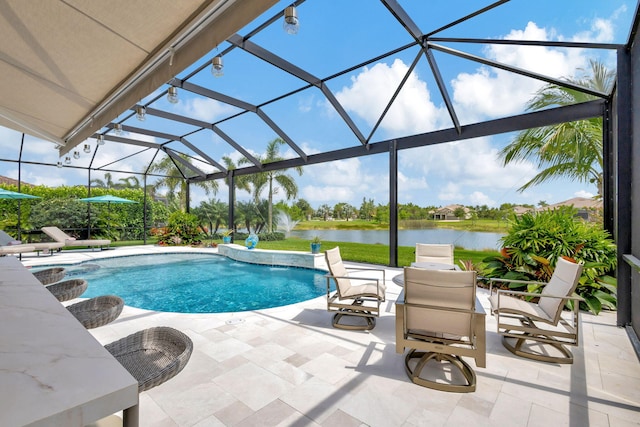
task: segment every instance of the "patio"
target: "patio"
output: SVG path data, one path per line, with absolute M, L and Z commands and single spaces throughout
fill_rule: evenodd
M 89 331 L 103 344 L 150 326 L 172 326 L 188 334 L 194 342 L 194 352 L 187 366 L 178 376 L 140 396 L 140 426 L 290 425 L 361 426 L 429 425 L 434 426 L 627 426 L 640 425 L 640 366 L 625 329 L 616 326 L 616 313 L 604 312 L 598 316 L 582 313 L 582 343 L 572 350 L 576 359 L 574 365 L 553 365 L 517 358 L 504 349 L 495 330 L 495 320 L 487 315 L 487 368 L 476 368 L 478 387 L 476 393 L 460 394 L 439 392 L 416 386 L 405 376 L 402 357 L 394 348 L 394 302 L 401 289 L 390 280 L 400 270 L 388 268 L 388 301 L 375 329 L 368 333 L 333 329 L 324 297 L 285 307 L 249 312 L 197 315 L 153 312 L 125 306 L 122 315 L 112 324 Z M 66 251 L 51 258 L 24 256 L 23 263 L 28 266 L 75 262 L 109 256 L 169 251 L 199 251 L 191 248 L 166 248 L 146 246 L 117 248 L 106 252 Z M 479 297 L 488 311 L 487 290 L 478 289 Z

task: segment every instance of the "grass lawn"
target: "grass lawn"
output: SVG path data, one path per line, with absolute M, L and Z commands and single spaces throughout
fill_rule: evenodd
M 382 265 L 389 265 L 389 247 L 386 245 L 343 242 L 323 241 L 321 251 L 339 246 L 342 257 L 345 261 L 361 262 Z M 260 241 L 258 245 L 260 249 L 286 250 L 299 251 L 306 251 L 310 252 L 310 242 L 305 239 L 300 239 L 292 238 L 280 241 Z M 454 252 L 455 263 L 458 265 L 460 260 L 470 260 L 477 265 L 481 264 L 483 259 L 489 256 L 494 256 L 500 254 L 496 251 L 487 250 L 481 251 L 476 251 L 456 248 Z M 415 247 L 400 246 L 398 249 L 398 266 L 409 266 L 415 259 Z M 145 243 L 141 240 L 135 241 L 112 241 L 111 246 L 121 246 L 142 245 Z M 155 238 L 151 238 L 147 240 L 147 244 L 153 244 L 158 240 Z M 215 243 L 222 243 L 222 240 L 214 240 Z M 243 241 L 238 241 L 237 244 L 243 244 Z M 208 239 L 205 243 L 209 243 Z
M 389 265 L 389 246 L 383 245 L 342 242 L 323 241 L 321 251 L 339 246 L 342 257 L 346 261 L 362 262 L 383 265 Z M 310 245 L 309 240 L 291 239 L 280 241 L 259 241 L 258 248 L 264 249 L 306 251 L 310 251 Z M 480 264 L 484 258 L 489 256 L 498 255 L 498 251 L 475 251 L 455 248 L 454 253 L 455 262 L 459 265 L 459 260 L 470 260 L 475 264 Z M 398 266 L 409 266 L 415 259 L 415 247 L 400 246 L 398 249 Z
M 506 233 L 508 228 L 508 222 L 504 220 L 475 219 L 477 220 L 446 221 L 424 220 L 401 220 L 399 223 L 399 229 L 418 229 L 441 228 L 449 228 L 470 231 Z M 357 219 L 346 221 L 341 220 L 325 221 L 316 220 L 308 221 L 302 221 L 297 224 L 295 230 L 327 230 L 331 229 L 340 230 L 387 230 L 390 224 L 372 221 L 368 221 Z

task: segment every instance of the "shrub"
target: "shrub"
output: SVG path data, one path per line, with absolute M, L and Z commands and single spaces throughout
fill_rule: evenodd
M 615 309 L 617 304 L 616 295 L 616 279 L 609 274 L 614 271 L 617 262 L 616 247 L 608 233 L 597 225 L 577 220 L 575 216 L 576 210 L 568 206 L 557 209 L 535 213 L 527 213 L 513 219 L 507 235 L 502 238 L 503 246 L 501 255 L 484 259 L 485 267 L 482 273 L 485 277 L 547 282 L 552 275 L 556 261 L 560 257 L 583 264 L 583 272 L 575 292 L 586 301 L 580 303 L 581 308 L 598 314 L 602 308 Z M 528 292 L 540 292 L 540 286 L 512 283 L 508 286 L 513 289 L 527 288 Z
M 195 215 L 180 211 L 176 211 L 169 216 L 167 225 L 164 234 L 159 236 L 159 244 L 164 245 L 196 245 L 200 244 L 205 236 L 199 226 L 197 217 Z

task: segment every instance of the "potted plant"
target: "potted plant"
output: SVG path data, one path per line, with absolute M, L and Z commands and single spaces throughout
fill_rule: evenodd
M 230 229 L 223 232 L 222 233 L 223 239 L 223 243 L 226 244 L 232 243 L 231 242 L 231 237 L 234 231 L 233 229 Z
M 321 240 L 319 236 L 316 236 L 312 239 L 311 244 L 311 253 L 313 254 L 317 254 L 320 252 L 321 246 Z

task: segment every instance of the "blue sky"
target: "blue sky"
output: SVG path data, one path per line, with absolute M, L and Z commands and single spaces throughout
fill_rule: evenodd
M 526 162 L 503 167 L 496 155 L 515 135 L 508 134 L 399 152 L 399 202 L 441 206 L 453 204 L 498 206 L 503 203 L 553 203 L 579 196 L 596 194 L 594 185 L 563 181 L 537 186 L 521 194 L 517 189 L 538 172 L 534 164 Z M 299 7 L 300 31 L 294 37 L 283 32 L 279 21 L 250 40 L 322 79 L 410 42 L 410 38 L 380 3 L 372 0 L 308 0 Z M 620 0 L 579 0 L 547 1 L 514 0 L 480 17 L 441 32 L 442 37 L 523 38 L 534 40 L 567 40 L 625 43 L 636 2 Z M 436 52 L 434 54 L 462 125 L 524 112 L 524 105 L 544 83 Z M 385 205 L 388 201 L 388 155 L 376 155 L 305 167 L 303 176 L 297 178 L 299 196 L 315 206 L 347 202 L 359 208 L 364 197 Z M 317 88 L 311 88 L 261 108 L 308 154 L 354 146 L 360 144 Z M 369 135 L 383 109 L 418 52 L 411 48 L 326 83 L 365 136 Z M 451 122 L 423 55 L 389 112 L 371 138 L 371 142 L 452 127 Z M 215 79 L 207 66 L 189 81 L 258 106 L 276 96 L 306 86 L 303 82 L 237 49 L 224 56 L 224 76 Z M 615 57 L 609 52 L 532 47 L 447 44 L 449 47 L 558 78 L 572 76 L 591 59 L 598 59 L 614 69 Z M 424 34 L 491 3 L 487 1 L 454 0 L 429 2 L 401 0 L 400 4 L 407 10 Z M 239 111 L 235 108 L 181 90 L 179 104 L 169 104 L 163 97 L 150 106 L 213 123 Z M 266 144 L 277 136 L 253 114 L 221 123 L 219 127 L 254 155 L 263 155 Z M 106 165 L 123 156 L 129 157 L 108 167 L 134 172 L 143 170 L 154 153 L 108 143 L 99 149 L 93 165 Z M 22 180 L 35 184 L 58 185 L 87 184 L 86 170 L 67 168 L 25 166 L 22 170 Z M 210 130 L 191 134 L 187 139 L 219 161 L 225 155 L 237 161 L 242 157 Z M 55 164 L 58 159 L 51 143 L 30 140 L 22 159 Z M 191 127 L 150 117 L 143 123 L 130 118 L 126 124 L 182 135 L 193 131 Z M 21 134 L 0 127 L 0 148 L 4 158 L 16 158 Z M 192 206 L 211 197 L 227 201 L 227 188 L 221 183 L 219 193 L 207 196 L 200 190 L 192 189 Z M 243 35 L 288 4 L 280 2 L 255 22 L 239 32 Z M 182 78 L 230 45 L 224 43 L 177 77 Z M 17 179 L 17 164 L 0 162 L 0 174 Z M 90 156 L 83 154 L 73 165 L 89 165 Z M 280 148 L 283 157 L 294 157 L 298 154 L 287 147 Z M 164 143 L 148 136 L 131 134 L 131 138 Z M 194 155 L 177 142 L 169 146 Z M 146 102 L 168 87 L 164 86 L 141 102 Z M 248 199 L 247 193 L 237 192 L 238 199 Z M 101 172 L 92 172 L 92 178 L 104 178 Z M 214 170 L 200 163 L 206 173 Z M 113 174 L 116 180 L 129 174 Z M 96 141 L 87 140 L 93 151 Z

